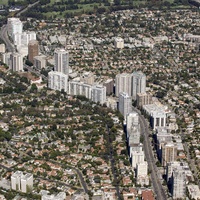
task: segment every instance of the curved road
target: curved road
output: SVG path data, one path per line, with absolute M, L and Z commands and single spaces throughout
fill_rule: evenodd
M 134 111 L 138 113 L 139 117 L 140 124 L 141 128 L 141 132 L 144 137 L 144 150 L 146 159 L 148 163 L 148 167 L 150 171 L 151 175 L 151 179 L 156 197 L 157 200 L 167 200 L 167 197 L 157 174 L 157 167 L 155 164 L 154 156 L 152 150 L 149 138 L 149 130 L 148 125 L 144 117 L 138 109 L 134 108 L 133 109 Z
M 9 52 L 15 52 L 15 47 L 14 46 L 9 39 L 7 32 L 7 26 L 5 25 L 4 24 L 1 28 L 0 36 L 3 41 L 5 42 L 6 48 L 8 51 Z

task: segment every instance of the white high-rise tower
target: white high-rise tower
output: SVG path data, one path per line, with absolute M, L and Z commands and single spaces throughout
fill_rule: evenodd
M 132 80 L 132 74 L 124 73 L 116 75 L 115 84 L 116 84 L 115 91 L 116 96 L 118 97 L 120 93 L 124 92 L 128 94 L 130 96 L 131 96 L 131 92 Z
M 17 53 L 12 53 L 10 56 L 10 69 L 14 71 L 23 71 L 23 58 L 21 54 Z
M 133 72 L 132 77 L 132 96 L 134 100 L 136 100 L 138 92 L 139 93 L 145 93 L 146 91 L 146 75 L 140 71 L 138 72 Z
M 55 67 L 54 71 L 60 72 L 65 74 L 68 75 L 69 73 L 69 54 L 66 50 L 62 49 L 57 49 L 55 52 Z
M 132 100 L 130 96 L 126 93 L 120 93 L 119 98 L 119 110 L 120 112 L 124 117 L 132 111 Z

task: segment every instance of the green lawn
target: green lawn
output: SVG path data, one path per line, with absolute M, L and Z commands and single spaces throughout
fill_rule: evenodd
M 0 0 L 0 5 L 8 5 L 8 0 Z

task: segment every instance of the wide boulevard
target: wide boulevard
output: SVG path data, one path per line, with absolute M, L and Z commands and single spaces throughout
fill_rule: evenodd
M 138 109 L 134 108 L 133 109 L 138 113 L 139 117 L 140 124 L 141 130 L 141 132 L 144 137 L 144 150 L 146 159 L 148 163 L 148 167 L 150 171 L 151 175 L 151 179 L 153 187 L 155 194 L 157 200 L 167 200 L 167 197 L 159 178 L 157 174 L 158 170 L 157 171 L 157 167 L 155 163 L 154 156 L 152 151 L 151 144 L 149 138 L 149 131 L 148 124 L 143 115 L 142 116 L 140 112 Z

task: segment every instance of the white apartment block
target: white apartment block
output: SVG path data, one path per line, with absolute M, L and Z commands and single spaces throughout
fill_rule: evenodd
M 172 193 L 173 199 L 177 199 L 179 198 L 181 199 L 186 197 L 186 175 L 184 170 L 176 169 L 173 171 L 172 180 Z
M 16 171 L 13 175 L 12 173 L 11 180 L 11 189 L 13 190 L 17 190 L 21 191 L 21 176 L 23 176 L 23 172 L 19 171 Z
M 6 47 L 5 49 L 5 44 L 1 43 L 3 44 L 0 44 L 0 53 L 5 53 Z
M 8 18 L 7 22 L 7 26 L 8 34 L 13 38 L 14 35 L 18 33 L 19 34 L 21 34 L 23 29 L 23 25 L 19 18 Z
M 123 92 L 127 93 L 130 97 L 132 94 L 132 74 L 124 73 L 120 74 L 117 74 L 115 80 L 115 93 L 118 98 L 119 96 L 119 94 Z
M 82 95 L 89 99 L 93 98 L 92 97 L 92 86 L 87 84 L 82 83 L 84 82 L 70 81 L 69 84 L 69 94 L 72 95 Z
M 119 111 L 124 117 L 131 112 L 132 112 L 132 100 L 131 98 L 127 93 L 123 92 L 119 94 Z
M 35 56 L 34 59 L 34 66 L 38 69 L 46 68 L 46 62 L 47 64 L 46 60 L 46 56 L 44 55 L 38 55 L 40 56 Z
M 130 151 L 129 149 L 130 154 L 129 156 L 131 159 L 132 152 L 142 152 L 143 150 L 143 144 L 141 143 L 137 144 L 135 144 L 129 145 Z
M 61 91 L 62 89 L 66 92 L 68 92 L 68 75 L 64 74 L 60 72 L 54 71 L 52 71 L 48 73 L 48 86 L 50 89 L 57 90 Z
M 20 72 L 18 71 L 23 71 L 23 58 L 21 54 L 17 53 L 12 53 L 10 56 L 10 69 L 13 71 L 15 71 Z
M 55 62 L 55 66 L 54 71 L 61 72 L 65 74 L 69 75 L 69 54 L 66 50 L 62 49 L 59 49 L 55 50 L 54 56 Z
M 16 46 L 28 46 L 29 42 L 32 40 L 36 40 L 36 33 L 32 31 L 26 31 L 28 32 L 16 33 L 13 37 L 13 41 Z
M 127 131 L 131 129 L 130 128 L 133 126 L 131 125 L 137 125 L 135 126 L 139 125 L 139 116 L 137 112 L 132 111 L 131 113 L 127 114 L 126 119 L 126 127 Z
M 23 172 L 19 171 L 16 171 L 13 175 L 12 173 L 11 180 L 11 189 L 23 192 L 24 193 L 31 191 L 33 187 L 33 175 L 29 173 L 28 173 L 24 175 Z
M 136 168 L 137 164 L 139 163 L 143 163 L 144 161 L 144 156 L 145 158 L 144 153 L 144 151 L 139 152 L 137 151 L 133 151 L 132 153 L 131 151 L 132 164 L 132 168 Z
M 11 58 L 10 57 L 12 53 L 10 52 L 6 53 L 3 53 L 3 63 L 4 63 L 8 66 L 12 65 L 11 64 L 11 59 L 10 61 Z
M 144 162 L 138 163 L 137 162 L 136 169 L 136 178 L 137 184 L 140 184 L 141 186 L 145 185 L 149 185 L 148 169 L 148 164 L 145 160 Z
M 56 195 L 54 194 L 50 195 L 46 193 L 44 194 L 42 194 L 42 196 L 41 200 L 65 200 L 66 198 L 66 193 L 65 192 L 61 192 Z
M 22 176 L 21 177 L 21 190 L 23 193 L 30 192 L 32 190 L 33 186 L 33 175 L 29 173 L 26 174 Z
M 136 165 L 136 177 L 143 176 L 147 176 L 148 174 L 148 164 L 145 160 L 144 162 L 138 163 Z
M 155 128 L 161 127 L 165 127 L 166 125 L 166 113 L 165 109 L 166 109 L 165 107 L 161 105 L 159 106 L 155 104 L 149 104 L 147 105 L 143 105 L 143 109 L 150 117 L 150 123 L 154 131 L 155 130 L 157 129 Z
M 132 96 L 135 101 L 137 98 L 137 94 L 140 93 L 145 93 L 146 91 L 146 75 L 140 71 L 138 72 L 133 72 L 132 77 Z
M 114 41 L 114 44 L 115 48 L 122 49 L 124 48 L 124 39 L 120 38 L 121 37 L 116 37 Z
M 106 101 L 106 87 L 102 85 L 94 85 L 96 86 L 92 86 L 92 89 L 91 100 L 97 103 L 98 101 L 100 104 L 104 104 Z
M 181 162 L 176 161 L 172 162 L 169 162 L 168 161 L 166 170 L 167 182 L 170 184 L 172 184 L 172 176 L 175 169 L 181 170 L 182 172 L 182 170 L 186 173 L 187 177 L 192 177 L 192 173 L 188 165 L 189 164 L 185 162 Z
M 140 142 L 140 135 L 141 137 L 140 129 L 139 125 L 137 126 L 132 126 L 127 136 L 128 138 L 128 142 L 129 146 L 132 145 L 141 143 Z

